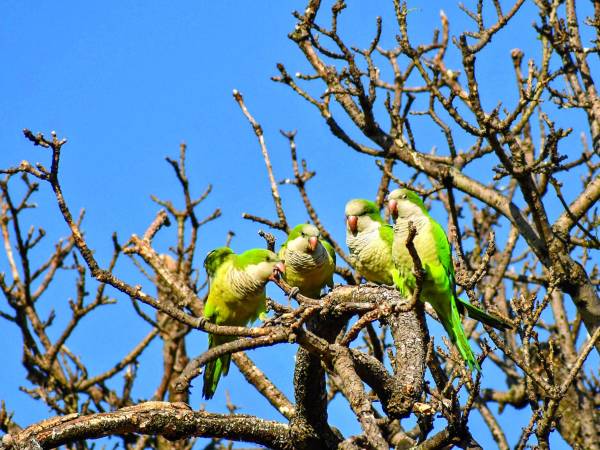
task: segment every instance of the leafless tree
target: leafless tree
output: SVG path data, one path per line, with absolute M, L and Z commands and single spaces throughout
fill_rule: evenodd
M 25 130 L 25 138 L 48 151 L 49 165 L 24 163 L 2 170 L 0 225 L 9 270 L 0 277 L 2 319 L 20 330 L 29 395 L 47 405 L 57 416 L 23 428 L 12 420 L 10 405 L 1 404 L 0 423 L 4 448 L 88 448 L 95 437 L 118 436 L 126 448 L 192 448 L 197 436 L 214 438 L 211 448 L 229 448 L 228 440 L 250 442 L 276 449 L 406 449 L 480 448 L 469 428 L 471 413 L 477 410 L 501 450 L 511 448 L 499 418 L 506 405 L 530 412 L 515 448 L 550 448 L 550 433 L 558 433 L 573 449 L 600 449 L 600 384 L 597 368 L 585 364 L 590 352 L 600 352 L 600 313 L 596 200 L 600 197 L 600 101 L 590 66 L 599 53 L 600 3 L 593 2 L 593 17 L 579 18 L 575 0 L 532 0 L 538 12 L 533 26 L 539 37 L 539 54 L 527 55 L 516 47 L 511 53 L 518 100 L 512 109 L 503 103 L 486 110 L 478 81 L 477 57 L 522 11 L 524 0 L 505 6 L 499 1 L 478 1 L 473 11 L 462 6 L 473 26 L 456 34 L 443 14 L 430 42 L 417 44 L 408 32 L 408 5 L 394 0 L 395 22 L 385 24 L 396 36 L 395 47 L 382 49 L 383 20 L 374 20 L 374 38 L 366 49 L 356 48 L 338 22 L 347 5 L 341 0 L 324 7 L 319 0 L 310 0 L 290 36 L 312 68 L 312 73 L 292 75 L 282 63 L 275 78 L 316 108 L 333 135 L 350 150 L 370 155 L 381 171 L 380 184 L 372 188 L 379 206 L 392 185 L 408 186 L 447 210 L 449 237 L 453 241 L 458 285 L 471 301 L 514 321 L 514 330 L 499 333 L 465 318 L 465 330 L 480 347 L 480 361 L 488 360 L 482 373 L 469 373 L 453 346 L 432 340 L 424 318 L 430 311 L 414 298 L 404 299 L 392 288 L 361 284 L 340 241 L 324 227 L 306 189 L 315 174 L 298 154 L 294 132 L 283 133 L 289 142 L 293 175 L 277 181 L 261 127 L 236 90 L 233 96 L 255 132 L 265 162 L 277 216 L 274 220 L 246 213 L 245 218 L 277 231 L 290 230 L 279 189 L 297 188 L 310 218 L 334 247 L 342 264 L 336 271 L 343 283 L 319 300 L 296 295 L 293 303 L 268 300 L 272 318 L 257 327 L 216 326 L 203 319 L 202 308 L 207 286 L 195 253 L 201 226 L 221 215 L 218 209 L 200 219 L 198 211 L 211 189 L 193 198 L 185 166 L 186 147 L 181 147 L 179 160 L 167 159 L 182 189 L 183 206 L 154 197 L 161 208 L 146 230 L 123 241 L 113 234 L 113 258 L 102 267 L 83 232 L 83 213 L 76 217 L 65 200 L 60 180 L 60 157 L 67 140 Z M 112 302 L 118 293 L 129 299 L 140 320 L 150 324 L 150 332 L 109 370 L 95 375 L 67 345 L 81 321 Z M 195 410 L 188 405 L 190 384 L 206 363 L 228 352 L 245 378 L 283 417 L 279 422 L 236 413 L 230 401 L 230 415 Z M 43 264 L 35 264 L 30 254 L 46 236 L 41 223 L 26 230 L 24 215 L 37 191 L 50 188 L 71 235 L 57 243 Z M 292 342 L 297 347 L 292 400 L 267 378 L 243 351 Z M 61 332 L 48 333 L 56 316 L 42 316 L 39 306 L 60 269 L 72 272 L 74 283 L 69 319 Z M 141 402 L 131 397 L 139 356 L 158 338 L 162 343 L 164 371 L 159 385 Z M 344 397 L 362 430 L 357 436 L 344 436 L 329 422 L 327 406 L 337 395 Z M 189 355 L 185 342 L 190 333 L 203 332 L 239 337 L 199 355 Z M 439 154 L 423 149 L 410 123 L 424 119 L 445 138 Z M 574 131 L 556 126 L 555 115 L 585 114 L 580 147 L 564 149 L 564 139 Z M 121 277 L 115 267 L 118 259 L 128 257 L 148 279 L 144 287 Z M 176 240 L 168 253 L 159 253 L 152 240 L 168 224 L 176 226 Z M 482 160 L 495 169 L 487 177 L 473 178 L 466 174 L 471 164 Z M 570 201 L 563 194 L 561 180 L 578 178 L 582 186 Z M 492 388 L 481 388 L 481 381 L 492 366 L 505 377 Z M 461 58 L 458 68 L 447 62 L 447 54 L 457 49 Z M 509 228 L 506 241 L 497 246 L 494 231 Z M 399 166 L 413 174 L 400 181 L 394 171 Z M 108 386 L 117 376 L 124 379 L 120 391 Z M 597 37 L 589 44 L 582 40 L 583 28 Z M 291 288 L 274 277 L 285 299 Z M 457 149 L 457 138 L 473 143 L 467 150 Z M 562 209 L 553 221 L 549 209 L 558 203 Z M 268 246 L 274 246 L 273 234 L 261 232 Z M 408 419 L 416 417 L 416 426 L 407 427 Z M 405 243 L 411 248 L 414 232 Z

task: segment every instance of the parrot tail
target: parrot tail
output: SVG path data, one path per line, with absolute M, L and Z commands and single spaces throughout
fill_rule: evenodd
M 452 342 L 457 348 L 471 371 L 475 369 L 479 372 L 481 370 L 478 362 L 472 350 L 462 327 L 462 324 L 457 305 L 453 298 L 449 303 L 450 308 L 449 315 L 437 310 L 436 305 L 432 304 L 436 310 L 438 316 L 441 320 L 446 331 L 450 337 Z
M 489 314 L 465 300 L 457 297 L 455 297 L 458 302 L 458 307 L 461 313 L 466 312 L 469 317 L 480 322 L 481 322 L 498 330 L 502 330 L 513 329 L 513 325 L 505 319 L 494 315 Z
M 204 398 L 208 400 L 212 398 L 216 390 L 220 377 L 228 374 L 231 359 L 231 355 L 227 354 L 207 363 L 204 369 L 203 382 L 203 389 L 202 393 Z M 232 337 L 220 336 L 214 336 L 209 334 L 208 340 L 209 342 L 209 349 L 232 340 Z

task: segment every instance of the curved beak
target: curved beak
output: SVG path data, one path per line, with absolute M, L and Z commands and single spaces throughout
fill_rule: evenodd
M 280 261 L 276 263 L 274 267 L 274 272 L 276 272 L 279 274 L 284 274 L 285 272 L 285 266 L 284 262 Z
M 348 227 L 352 233 L 356 233 L 357 232 L 357 228 L 358 216 L 352 215 L 347 217 L 347 221 Z
M 315 236 L 311 236 L 308 240 L 308 246 L 310 251 L 313 252 L 315 251 L 318 244 L 318 238 Z
M 398 205 L 397 200 L 389 200 L 388 203 L 388 210 L 394 221 L 397 219 L 398 215 Z

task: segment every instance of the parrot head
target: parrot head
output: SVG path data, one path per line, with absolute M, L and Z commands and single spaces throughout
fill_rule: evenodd
M 257 281 L 265 284 L 275 272 L 281 273 L 285 273 L 285 266 L 278 256 L 272 251 L 265 249 L 251 249 L 239 255 L 237 259 L 237 264 L 238 268 L 242 269 Z
M 347 232 L 354 234 L 369 230 L 372 228 L 379 226 L 382 221 L 377 204 L 371 201 L 364 199 L 355 199 L 348 201 L 345 208 L 346 224 Z
M 233 255 L 233 251 L 228 247 L 221 247 L 216 249 L 215 249 L 208 253 L 204 261 L 204 266 L 208 274 L 212 277 L 216 272 L 216 271 L 230 255 Z
M 317 249 L 321 235 L 317 227 L 311 224 L 299 224 L 293 228 L 288 237 L 287 244 L 288 249 L 299 252 L 306 253 L 312 253 Z
M 403 188 L 399 189 L 396 189 L 389 193 L 387 200 L 387 206 L 390 214 L 395 221 L 399 217 L 404 218 L 422 214 L 426 209 L 422 199 L 418 194 L 408 189 Z

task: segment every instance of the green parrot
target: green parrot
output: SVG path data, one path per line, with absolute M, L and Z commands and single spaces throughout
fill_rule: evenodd
M 353 267 L 368 281 L 378 284 L 394 285 L 394 275 L 397 271 L 392 256 L 392 246 L 394 234 L 392 226 L 384 222 L 380 215 L 379 209 L 374 202 L 363 199 L 352 199 L 345 205 L 346 227 L 346 241 Z
M 279 250 L 279 258 L 286 263 L 286 271 L 282 278 L 291 286 L 297 288 L 299 293 L 305 296 L 316 299 L 320 297 L 321 291 L 325 285 L 333 288 L 333 276 L 335 269 L 336 257 L 334 249 L 328 242 L 321 238 L 320 232 L 316 226 L 309 224 L 299 224 L 292 229 L 286 241 Z
M 210 252 L 203 262 L 209 278 L 209 293 L 204 309 L 204 316 L 210 322 L 218 325 L 239 326 L 245 326 L 259 317 L 266 309 L 266 297 L 265 286 L 274 271 L 285 272 L 285 267 L 278 257 L 274 252 L 264 249 L 252 249 L 238 255 L 227 247 L 220 247 Z M 221 375 L 227 375 L 230 363 L 230 355 L 224 355 L 206 365 L 204 373 L 203 397 L 209 399 L 213 397 Z M 209 349 L 236 339 L 232 336 L 223 336 L 208 334 Z
M 450 243 L 442 227 L 430 216 L 421 198 L 414 192 L 407 189 L 396 189 L 388 195 L 388 209 L 395 220 L 392 250 L 393 258 L 399 274 L 395 280 L 396 286 L 403 295 L 411 295 L 416 285 L 416 281 L 413 272 L 413 260 L 409 253 L 405 244 L 408 234 L 410 221 L 416 227 L 417 233 L 414 239 L 414 245 L 425 271 L 425 279 L 422 287 L 421 298 L 431 304 L 446 331 L 471 370 L 480 368 L 469 344 L 463 329 L 460 314 L 467 312 L 470 317 L 500 330 L 512 328 L 511 324 L 502 319 L 489 315 L 480 309 L 457 297 Z

